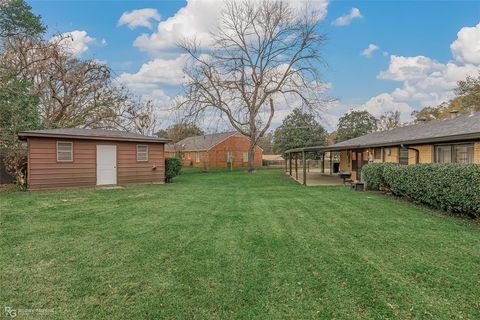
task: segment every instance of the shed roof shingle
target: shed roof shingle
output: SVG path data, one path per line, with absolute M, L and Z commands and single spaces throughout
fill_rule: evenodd
M 95 129 L 69 128 L 64 128 L 62 129 L 32 130 L 19 132 L 18 135 L 20 138 L 33 137 L 44 137 L 75 138 L 84 139 L 107 140 L 133 141 L 146 142 L 151 142 L 164 143 L 170 141 L 169 139 L 144 135 L 122 131 L 117 130 Z

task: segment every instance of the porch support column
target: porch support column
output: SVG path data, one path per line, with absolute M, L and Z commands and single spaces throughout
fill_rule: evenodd
M 292 176 L 292 153 L 289 153 L 289 175 Z
M 303 167 L 303 185 L 306 185 L 306 177 L 307 173 L 306 162 L 306 156 L 305 151 L 302 151 Z
M 321 168 L 321 173 L 324 173 L 325 159 L 325 152 L 322 153 Z
M 333 175 L 333 153 L 332 151 L 328 152 L 330 153 L 330 175 Z
M 295 153 L 295 179 L 298 180 L 298 153 Z

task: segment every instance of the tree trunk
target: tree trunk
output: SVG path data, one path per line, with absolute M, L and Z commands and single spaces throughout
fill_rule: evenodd
M 250 141 L 250 143 L 248 155 L 248 166 L 247 164 L 248 169 L 248 173 L 253 173 L 255 170 L 254 163 L 255 149 L 256 145 L 254 141 L 256 140 L 251 138 Z

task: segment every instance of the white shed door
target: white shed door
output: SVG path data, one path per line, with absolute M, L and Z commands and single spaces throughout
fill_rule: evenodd
M 97 185 L 115 185 L 117 182 L 117 168 L 116 170 L 117 162 L 117 154 L 115 145 L 97 145 L 97 170 L 96 168 L 97 176 Z

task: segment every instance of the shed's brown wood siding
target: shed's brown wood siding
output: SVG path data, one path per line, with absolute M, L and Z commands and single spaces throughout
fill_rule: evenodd
M 148 183 L 163 183 L 165 175 L 164 146 L 163 144 L 121 142 L 117 143 L 118 183 L 121 184 Z M 148 145 L 148 161 L 136 161 L 136 148 L 137 144 Z
M 164 145 L 155 143 L 118 142 L 80 139 L 78 140 L 50 138 L 28 138 L 29 150 L 29 164 L 28 173 L 29 186 L 30 190 L 76 187 L 96 187 L 96 146 L 112 144 L 117 145 L 117 183 L 121 185 L 135 183 L 164 183 Z M 73 162 L 57 162 L 56 153 L 56 141 L 73 141 Z M 149 148 L 149 158 L 147 162 L 136 162 L 136 144 L 147 144 Z

